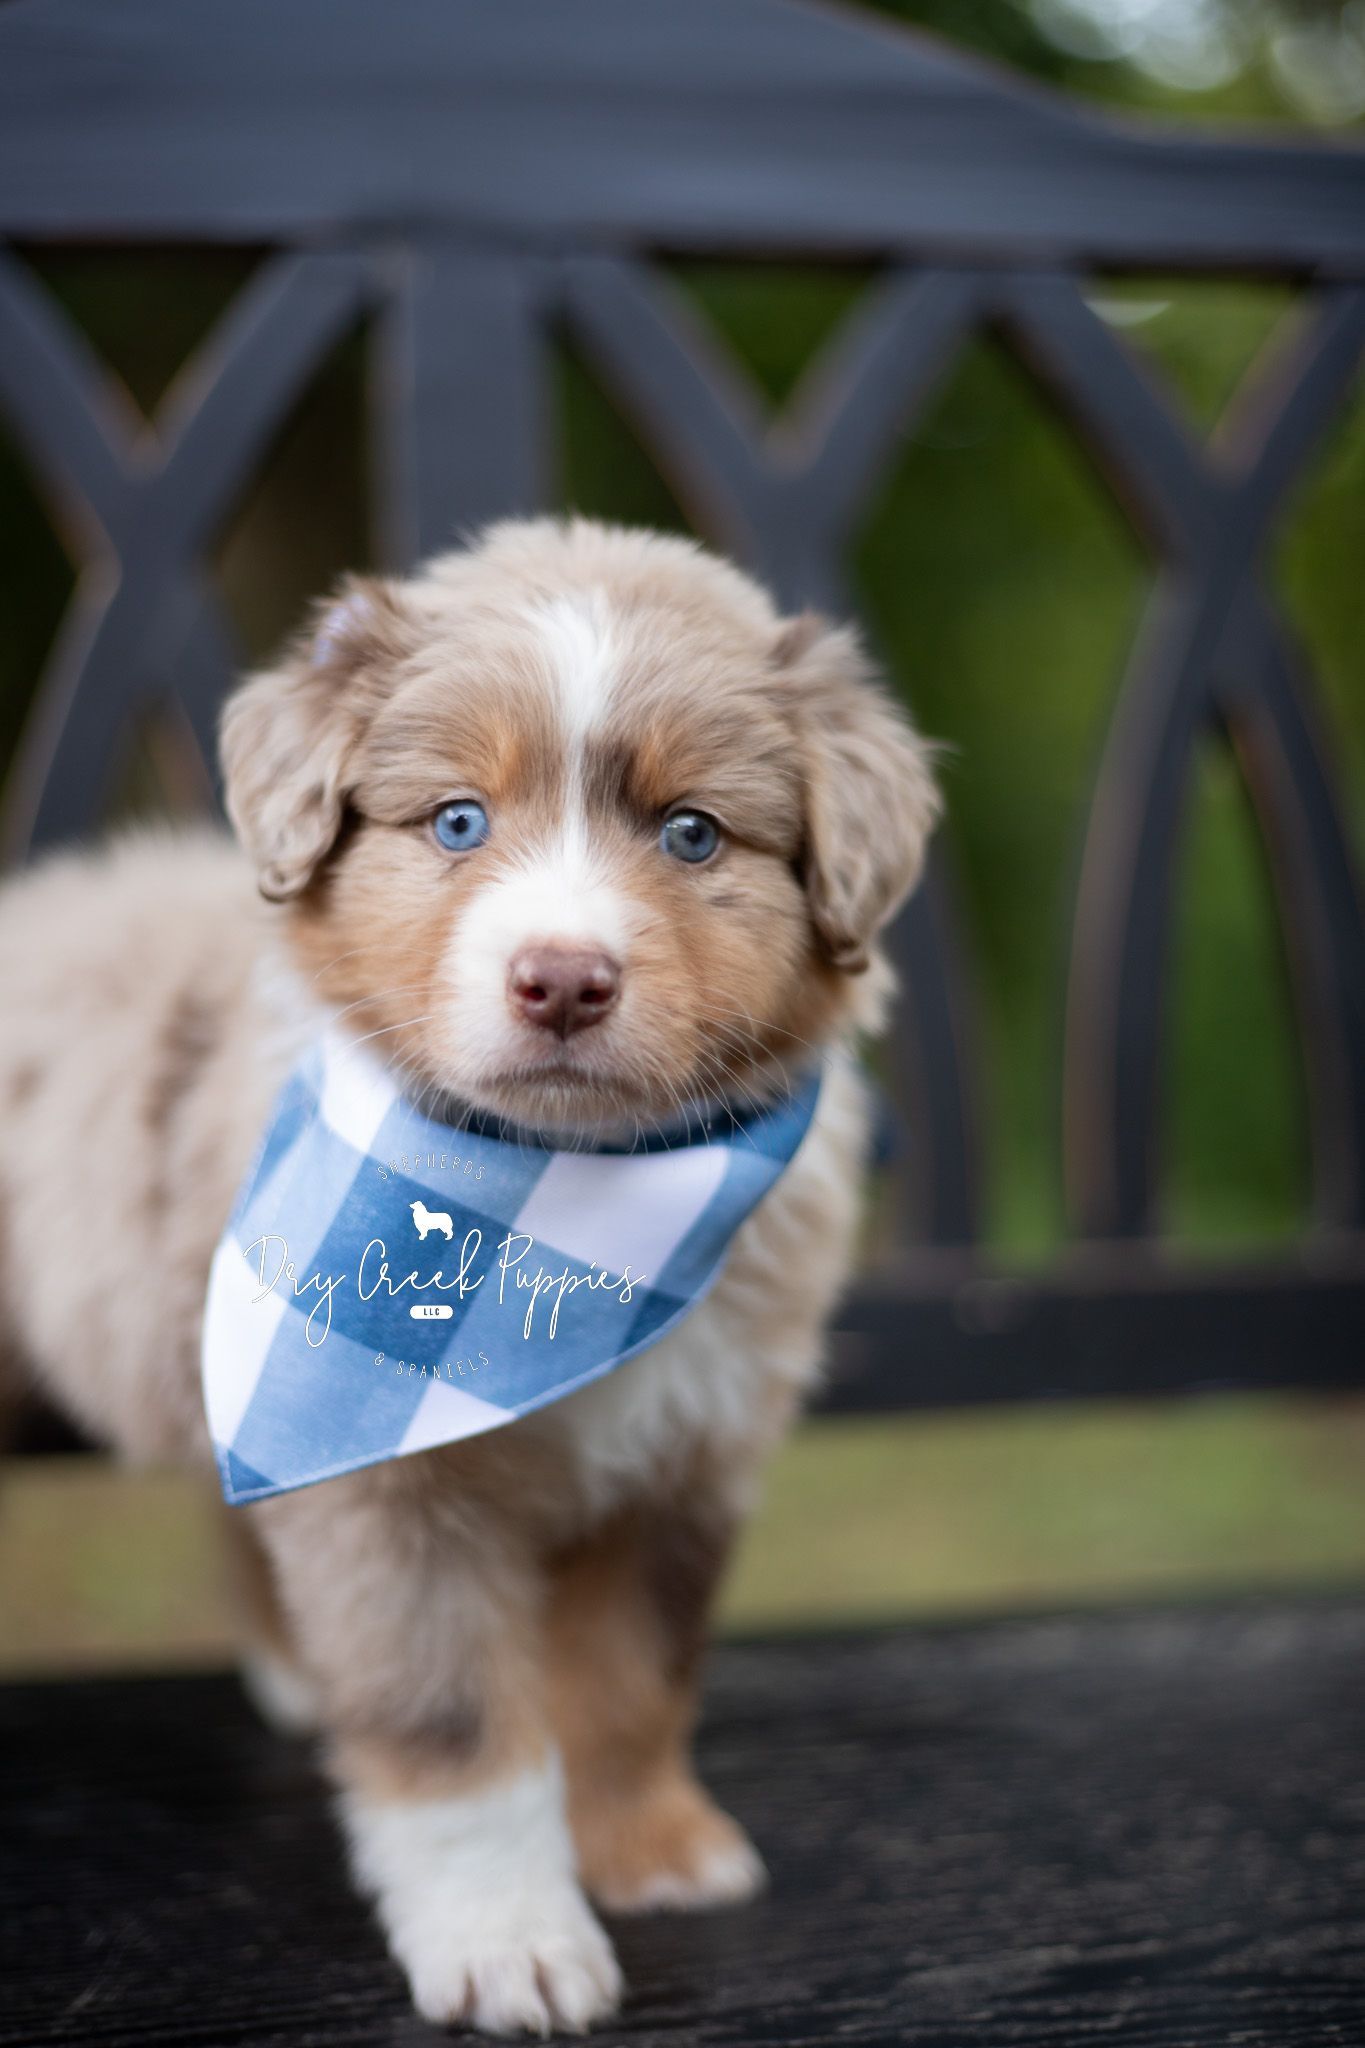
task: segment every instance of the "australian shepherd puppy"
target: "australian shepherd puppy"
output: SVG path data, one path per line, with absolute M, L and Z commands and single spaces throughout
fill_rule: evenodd
M 763 1881 L 756 1849 L 695 1779 L 688 1749 L 709 1600 L 763 1463 L 818 1369 L 823 1327 L 849 1266 L 867 1124 L 852 1041 L 876 1024 L 887 984 L 875 935 L 915 882 L 937 805 L 926 749 L 871 676 L 853 632 L 810 616 L 784 621 L 752 581 L 689 543 L 592 522 L 505 523 L 406 581 L 354 580 L 324 609 L 276 668 L 249 679 L 227 704 L 221 735 L 228 808 L 241 847 L 204 830 L 49 860 L 0 896 L 0 1354 L 128 1458 L 212 1464 L 199 1383 L 199 1328 L 211 1253 L 283 1075 L 324 1025 L 369 1043 L 412 1090 L 583 1144 L 674 1121 L 683 1105 L 770 1098 L 820 1055 L 826 1075 L 814 1121 L 793 1163 L 735 1237 L 718 1284 L 673 1333 L 605 1379 L 489 1435 L 379 1465 L 224 1514 L 244 1597 L 251 1683 L 276 1716 L 320 1730 L 352 1861 L 425 2016 L 499 2031 L 581 2029 L 616 2007 L 621 1975 L 589 1899 L 614 1912 L 743 1900 Z

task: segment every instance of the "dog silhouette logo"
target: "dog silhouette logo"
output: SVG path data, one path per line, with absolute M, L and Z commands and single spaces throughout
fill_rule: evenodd
M 425 1241 L 431 1231 L 438 1231 L 448 1240 L 453 1240 L 453 1221 L 449 1213 L 429 1211 L 420 1199 L 413 1201 L 410 1205 L 415 1227 L 421 1240 Z

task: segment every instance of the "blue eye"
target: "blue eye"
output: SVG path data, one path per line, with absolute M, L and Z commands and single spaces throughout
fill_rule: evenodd
M 482 844 L 488 839 L 490 828 L 488 816 L 483 806 L 472 800 L 459 800 L 445 805 L 433 818 L 433 831 L 439 844 L 450 851 L 466 851 Z
M 659 843 L 666 853 L 687 863 L 698 864 L 712 857 L 720 845 L 721 833 L 716 821 L 702 811 L 679 811 L 664 821 Z

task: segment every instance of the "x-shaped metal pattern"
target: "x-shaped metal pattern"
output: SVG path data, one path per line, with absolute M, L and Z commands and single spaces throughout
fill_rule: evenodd
M 498 390 L 519 450 L 512 496 L 525 496 L 535 465 L 525 422 L 540 364 L 532 328 L 560 313 L 629 408 L 697 526 L 768 580 L 785 604 L 845 605 L 841 566 L 855 522 L 904 432 L 966 340 L 985 323 L 999 327 L 1090 451 L 1163 566 L 1118 708 L 1090 814 L 1073 941 L 1065 1089 L 1068 1174 L 1077 1224 L 1085 1235 L 1140 1234 L 1150 1223 L 1162 984 L 1177 829 L 1193 743 L 1212 720 L 1228 727 L 1248 779 L 1282 890 L 1315 1092 L 1317 1185 L 1321 1212 L 1343 1225 L 1365 1223 L 1365 935 L 1349 845 L 1282 629 L 1257 580 L 1258 559 L 1270 521 L 1349 384 L 1365 340 L 1365 292 L 1335 289 L 1249 379 L 1209 452 L 1195 445 L 1137 357 L 1092 312 L 1069 275 L 895 269 L 865 294 L 772 422 L 749 380 L 680 294 L 643 264 L 607 255 L 535 260 L 535 289 L 520 292 L 510 262 L 452 248 L 413 266 L 330 252 L 272 257 L 242 292 L 147 429 L 50 299 L 14 259 L 0 259 L 0 396 L 84 563 L 12 782 L 9 840 L 17 848 L 84 828 L 100 811 L 119 733 L 150 687 L 184 714 L 204 759 L 235 652 L 201 559 L 278 425 L 330 346 L 370 302 L 410 292 L 450 326 L 461 393 L 424 314 L 416 377 L 389 386 L 412 416 L 407 473 L 435 505 L 444 490 L 421 407 L 434 384 L 448 434 L 466 383 Z M 974 1134 L 963 994 L 941 867 L 892 935 L 910 995 L 899 1055 L 916 1107 L 915 1231 L 938 1243 L 968 1242 L 975 1233 Z M 496 437 L 467 444 L 483 468 L 465 493 L 499 510 Z
M 67 614 L 16 764 L 5 833 L 12 853 L 87 828 L 101 813 L 120 734 L 151 688 L 189 720 L 203 762 L 213 762 L 213 718 L 236 661 L 231 636 L 200 559 L 327 347 L 356 316 L 365 282 L 364 266 L 350 255 L 277 256 L 257 273 L 173 388 L 152 427 L 142 427 L 92 352 L 21 263 L 0 257 L 0 400 L 83 560 L 74 601 Z
M 1320 1221 L 1347 1228 L 1365 1225 L 1365 919 L 1348 836 L 1290 639 L 1260 581 L 1260 560 L 1274 518 L 1353 381 L 1365 342 L 1365 291 L 1332 288 L 1290 318 L 1246 379 L 1207 451 L 1194 443 L 1140 361 L 1093 313 L 1070 278 L 1010 279 L 1000 299 L 1000 316 L 1027 360 L 1095 455 L 1163 564 L 1111 729 L 1090 812 L 1073 935 L 1065 1080 L 1066 1155 L 1073 1211 L 1083 1235 L 1140 1235 L 1151 1226 L 1157 1150 L 1162 999 L 1178 833 L 1195 742 L 1213 724 L 1226 728 L 1241 763 L 1271 861 L 1302 1022 L 1314 1114 L 1314 1185 Z

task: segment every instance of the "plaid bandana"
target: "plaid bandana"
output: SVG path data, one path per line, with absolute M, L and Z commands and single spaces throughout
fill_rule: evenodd
M 501 1426 L 598 1378 L 662 1337 L 694 1307 L 715 1280 L 735 1232 L 789 1164 L 808 1129 L 820 1090 L 818 1071 L 785 1101 L 741 1117 L 721 1112 L 635 1146 L 574 1152 L 487 1121 L 460 1127 L 430 1121 L 400 1095 L 386 1070 L 357 1047 L 330 1035 L 309 1052 L 282 1089 L 212 1265 L 204 1321 L 202 1363 L 207 1414 L 226 1500 L 237 1505 Z

